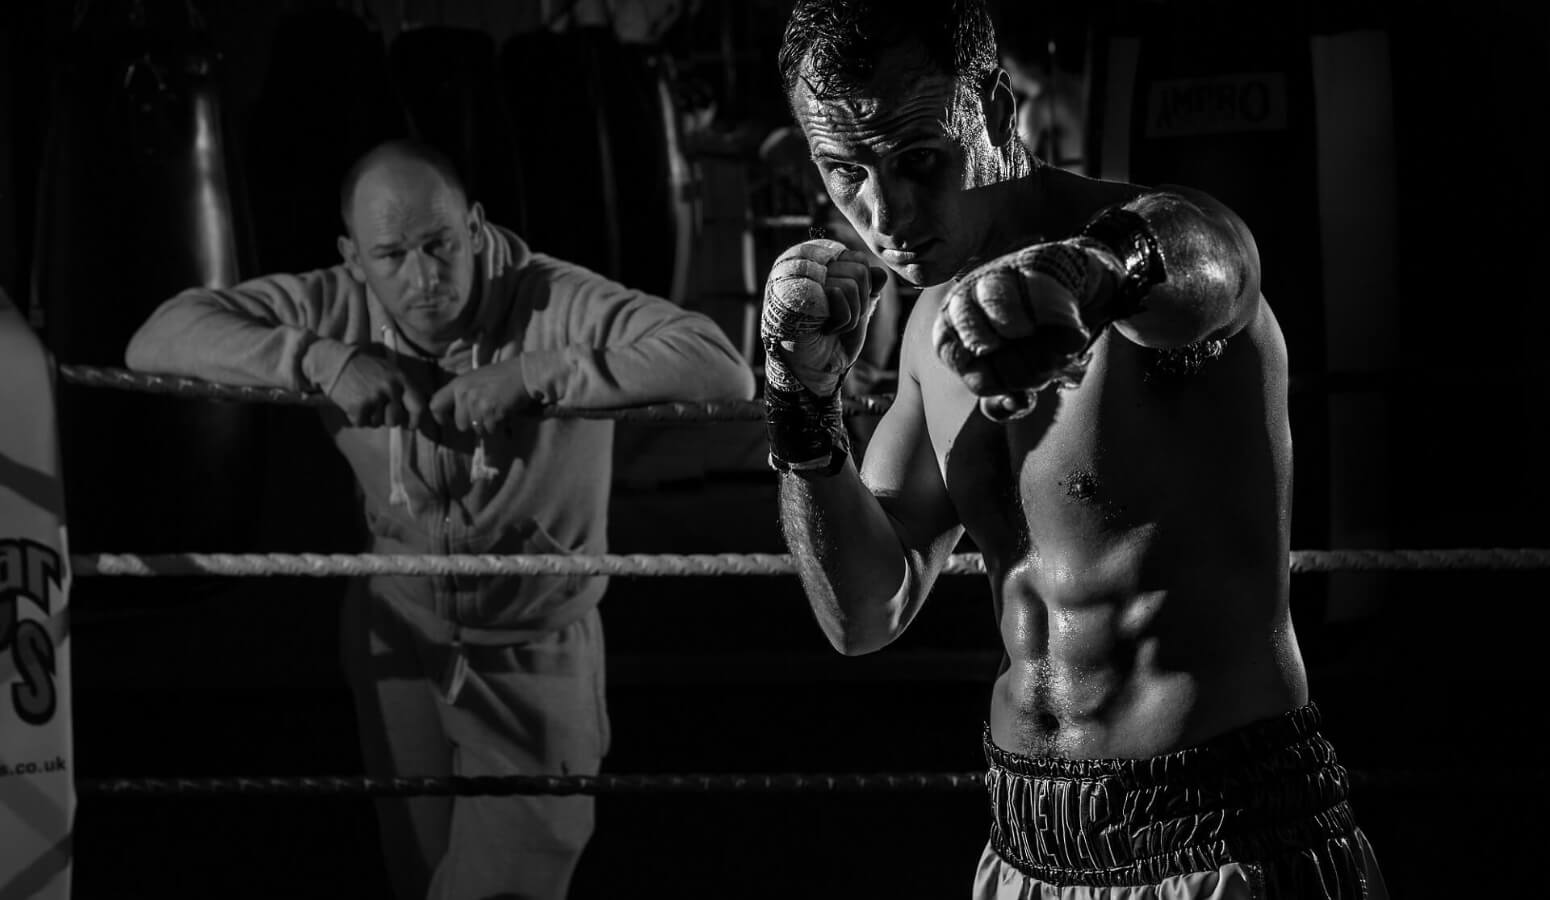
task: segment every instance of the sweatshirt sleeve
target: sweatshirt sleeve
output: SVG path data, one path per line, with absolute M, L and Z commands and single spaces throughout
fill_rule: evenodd
M 227 289 L 196 288 L 183 291 L 158 307 L 132 337 L 125 353 L 130 370 L 195 377 L 228 384 L 271 386 L 295 390 L 328 389 L 356 349 L 345 342 L 352 334 L 363 340 L 369 333 L 363 292 L 341 267 L 295 275 L 284 274 L 257 278 Z
M 719 326 L 706 315 L 684 309 L 664 299 L 623 286 L 580 267 L 536 256 L 519 287 L 520 301 L 534 309 L 533 333 L 520 357 L 522 375 L 529 391 L 544 403 L 576 408 L 611 408 L 680 401 L 749 400 L 755 387 L 752 373 Z

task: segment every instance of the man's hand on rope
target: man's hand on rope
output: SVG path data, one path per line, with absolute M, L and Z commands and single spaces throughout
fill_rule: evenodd
M 508 433 L 515 421 L 525 410 L 538 404 L 538 400 L 527 389 L 519 357 L 463 372 L 438 390 L 429 403 L 430 413 L 440 425 L 484 436 L 499 433 Z
M 392 361 L 370 352 L 362 351 L 351 357 L 327 393 L 328 398 L 345 413 L 351 424 L 357 427 L 401 426 L 417 430 L 426 418 L 428 404 L 423 396 Z

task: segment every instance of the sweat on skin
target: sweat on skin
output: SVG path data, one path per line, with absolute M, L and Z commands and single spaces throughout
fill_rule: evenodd
M 819 97 L 799 78 L 791 100 L 833 198 L 875 252 L 902 277 L 928 286 L 904 331 L 899 394 L 873 436 L 862 467 L 847 463 L 830 477 L 782 477 L 783 524 L 813 606 L 829 639 L 844 652 L 867 652 L 887 645 L 909 626 L 951 550 L 967 529 L 985 556 L 1011 663 L 996 690 L 991 719 L 997 739 L 1018 751 L 1133 756 L 1163 752 L 1306 699 L 1301 667 L 1286 619 L 1285 518 L 1290 470 L 1284 411 L 1284 348 L 1274 319 L 1259 294 L 1253 241 L 1233 215 L 1205 197 L 1090 179 L 1044 167 L 1021 171 L 1014 161 L 1015 107 L 1003 77 L 986 78 L 979 94 L 981 129 L 966 125 L 954 77 L 924 70 L 908 47 L 879 57 L 870 80 L 847 96 Z M 1064 244 L 1102 209 L 1123 204 L 1157 232 L 1169 279 L 1148 292 L 1145 312 L 1118 321 L 1103 313 L 1118 273 L 1103 266 L 1080 272 Z M 1098 337 L 1068 390 L 1044 389 L 1029 417 L 997 424 L 978 411 L 983 397 L 1063 373 L 1028 364 L 1018 329 L 1037 337 L 1038 322 L 1070 320 Z M 1144 380 L 1147 349 L 1234 335 L 1244 335 L 1187 384 L 1164 387 Z M 1184 635 L 1217 666 L 1232 660 L 1242 677 L 1227 685 L 1179 656 Z M 794 365 L 820 368 L 843 337 L 820 333 Z M 1106 503 L 1072 503 L 1063 483 L 1082 470 Z M 828 280 L 858 279 L 842 269 L 826 271 L 820 292 L 837 301 L 856 291 L 828 290 Z M 1191 572 L 1238 573 L 1211 590 Z M 1164 676 L 1164 660 L 1200 677 Z M 1166 461 L 1169 478 L 1143 479 Z M 1117 622 L 1142 623 L 1133 635 Z M 1032 305 L 1020 318 L 1012 303 Z

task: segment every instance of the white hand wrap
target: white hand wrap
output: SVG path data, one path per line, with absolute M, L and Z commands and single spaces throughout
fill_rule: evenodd
M 770 448 L 769 463 L 775 470 L 804 476 L 831 475 L 840 469 L 848 455 L 849 443 L 843 424 L 840 387 L 848 366 L 837 339 L 821 335 L 831 313 L 825 286 L 829 266 L 846 248 L 836 241 L 816 240 L 790 248 L 776 262 L 767 283 L 761 329 L 766 356 L 766 422 Z
M 812 240 L 789 249 L 778 258 L 767 281 L 761 324 L 762 342 L 766 352 L 766 381 L 781 390 L 807 389 L 822 398 L 837 389 L 848 367 L 829 342 L 818 340 L 830 314 L 829 301 L 824 288 L 829 264 L 847 249 L 844 245 L 832 240 Z

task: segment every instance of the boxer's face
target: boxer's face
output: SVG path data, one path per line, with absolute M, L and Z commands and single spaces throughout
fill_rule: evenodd
M 791 100 L 830 196 L 872 250 L 905 280 L 917 285 L 933 285 L 950 279 L 980 250 L 990 231 L 990 208 L 972 192 L 999 179 L 998 152 L 989 139 L 976 92 L 960 88 L 953 77 L 922 68 L 914 52 L 893 49 L 881 58 L 869 84 L 848 96 L 819 98 L 799 79 Z
M 414 160 L 384 163 L 363 176 L 356 190 L 349 238 L 341 238 L 340 249 L 353 276 L 367 284 L 409 338 L 433 353 L 462 335 L 463 316 L 472 295 L 475 258 L 482 246 L 482 211 L 477 203 L 470 208 L 460 191 L 446 183 L 434 169 Z

